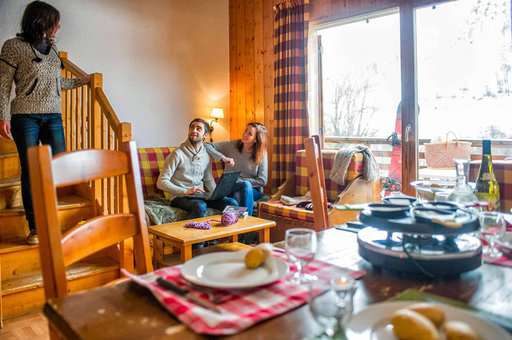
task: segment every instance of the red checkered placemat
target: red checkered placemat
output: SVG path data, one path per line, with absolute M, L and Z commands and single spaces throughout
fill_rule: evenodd
M 149 289 L 152 293 L 165 308 L 195 332 L 200 334 L 221 335 L 235 334 L 259 322 L 279 315 L 307 303 L 309 296 L 309 290 L 308 285 L 298 285 L 286 281 L 296 270 L 295 266 L 289 263 L 290 267 L 290 272 L 287 277 L 270 285 L 249 290 L 229 291 L 215 290 L 211 292 L 222 301 L 216 305 L 222 312 L 218 313 L 199 306 L 182 297 L 160 287 L 155 281 L 158 276 L 163 277 L 180 287 L 189 289 L 199 298 L 207 299 L 208 295 L 204 291 L 200 292 L 196 290 L 188 284 L 181 275 L 180 266 L 174 266 L 160 269 L 152 273 L 138 276 L 123 272 L 128 276 L 141 285 Z M 348 274 L 356 279 L 361 277 L 366 273 L 362 271 L 352 271 L 315 259 L 304 268 L 304 273 L 315 275 L 320 279 L 328 280 L 342 274 Z M 274 256 L 286 261 L 286 255 L 274 252 Z
M 485 256 L 483 256 L 483 259 L 485 263 L 490 264 L 497 265 L 501 266 L 512 267 L 512 259 L 507 257 L 504 255 L 498 258 L 492 258 Z

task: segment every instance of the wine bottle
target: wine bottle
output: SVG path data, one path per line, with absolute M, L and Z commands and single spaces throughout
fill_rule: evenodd
M 491 140 L 482 140 L 482 159 L 476 183 L 476 195 L 480 201 L 483 201 L 488 203 L 489 210 L 499 210 L 500 198 L 499 186 L 494 173 L 493 168 L 491 152 Z

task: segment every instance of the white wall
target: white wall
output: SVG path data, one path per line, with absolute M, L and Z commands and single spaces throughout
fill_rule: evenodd
M 61 30 L 58 35 L 59 48 L 68 52 L 71 60 L 88 72 L 103 72 L 106 92 L 122 121 L 133 122 L 134 136 L 140 146 L 153 146 L 174 145 L 185 139 L 188 123 L 195 116 L 207 117 L 209 108 L 217 105 L 225 109 L 226 117 L 216 129 L 214 136 L 216 140 L 228 138 L 229 70 L 229 37 L 228 0 L 46 0 L 61 11 Z M 0 0 L 0 43 L 20 32 L 19 25 L 24 7 L 31 1 L 25 0 Z

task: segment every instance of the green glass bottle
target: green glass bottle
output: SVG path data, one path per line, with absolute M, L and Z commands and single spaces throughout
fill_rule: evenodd
M 488 202 L 489 206 L 489 210 L 499 210 L 500 198 L 499 186 L 494 173 L 493 169 L 491 151 L 491 140 L 482 140 L 482 159 L 480 168 L 476 183 L 476 195 L 480 201 Z

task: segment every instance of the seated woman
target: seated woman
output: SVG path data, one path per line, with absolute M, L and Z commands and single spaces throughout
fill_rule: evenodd
M 252 215 L 254 202 L 262 196 L 263 187 L 266 185 L 268 176 L 268 166 L 266 145 L 267 143 L 267 130 L 262 123 L 248 123 L 241 140 L 237 140 L 217 143 L 213 144 L 207 144 L 206 150 L 211 157 L 216 160 L 222 160 L 225 164 L 227 169 L 241 172 L 240 177 L 233 191 L 232 196 L 238 201 L 240 206 L 247 207 L 248 214 Z

